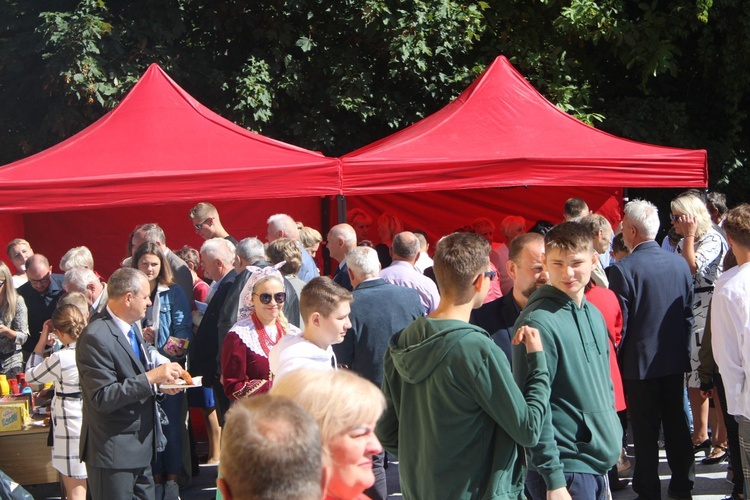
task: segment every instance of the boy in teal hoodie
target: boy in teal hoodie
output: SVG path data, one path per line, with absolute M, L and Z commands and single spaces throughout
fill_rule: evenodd
M 512 341 L 525 344 L 528 353 L 525 357 L 528 374 L 522 391 L 515 385 L 507 357 L 485 331 L 468 323 L 471 311 L 481 305 L 496 274 L 490 270 L 489 243 L 481 236 L 470 233 L 455 233 L 443 239 L 438 245 L 434 260 L 434 269 L 441 291 L 440 305 L 429 317 L 419 319 L 393 337 L 385 355 L 383 389 L 388 406 L 377 426 L 376 433 L 387 451 L 398 457 L 402 492 L 406 499 L 524 499 L 525 462 L 521 446 L 531 446 L 537 442 L 544 418 L 549 392 L 549 378 L 538 332 L 533 328 L 520 328 Z
M 607 327 L 601 313 L 584 299 L 584 291 L 597 260 L 590 234 L 579 222 L 565 222 L 554 227 L 545 237 L 545 267 L 549 274 L 549 284 L 539 289 L 531 296 L 516 323 L 516 328 L 534 327 L 540 332 L 551 381 L 551 392 L 547 414 L 538 444 L 528 449 L 531 468 L 525 483 L 533 500 L 574 499 L 603 500 L 608 496 L 606 473 L 616 462 L 619 456 L 622 429 L 615 411 L 613 391 L 609 368 Z M 517 383 L 523 388 L 530 367 L 524 347 L 514 346 L 513 351 L 513 368 Z

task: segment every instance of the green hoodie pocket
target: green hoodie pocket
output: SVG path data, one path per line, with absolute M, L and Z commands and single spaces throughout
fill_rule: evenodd
M 622 427 L 614 409 L 607 409 L 590 412 L 581 412 L 582 426 L 578 434 L 579 440 L 574 443 L 580 455 L 580 460 L 587 463 L 595 470 L 600 473 L 605 473 L 616 463 L 620 453 L 622 434 Z

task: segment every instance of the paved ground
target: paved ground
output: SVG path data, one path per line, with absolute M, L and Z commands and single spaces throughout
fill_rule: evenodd
M 696 463 L 696 483 L 693 496 L 694 500 L 715 500 L 724 498 L 731 493 L 731 486 L 726 480 L 726 463 L 709 466 Z M 181 500 L 207 500 L 215 498 L 215 482 L 217 471 L 217 466 L 202 466 L 200 474 L 194 478 L 192 487 L 181 492 Z M 26 488 L 37 500 L 60 498 L 60 492 L 58 485 L 43 485 Z M 398 464 L 392 464 L 387 471 L 389 493 L 389 498 L 401 498 L 398 482 Z M 660 472 L 662 481 L 662 498 L 667 499 L 667 489 L 669 478 L 669 469 L 662 449 L 661 454 Z M 631 500 L 637 497 L 629 486 L 625 490 L 614 493 L 613 498 L 617 500 Z

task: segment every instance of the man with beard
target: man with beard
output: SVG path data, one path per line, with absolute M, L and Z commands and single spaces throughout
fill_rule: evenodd
M 508 273 L 513 282 L 513 287 L 508 294 L 488 303 L 473 311 L 471 316 L 470 323 L 480 327 L 487 331 L 498 346 L 503 350 L 511 362 L 511 342 L 514 324 L 533 292 L 548 282 L 548 275 L 543 266 L 544 244 L 544 237 L 537 233 L 527 233 L 518 236 L 512 240 L 509 250 L 509 258 L 506 265 Z

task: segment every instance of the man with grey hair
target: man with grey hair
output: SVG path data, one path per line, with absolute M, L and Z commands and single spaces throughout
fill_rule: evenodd
M 158 224 L 152 223 L 147 223 L 139 226 L 134 232 L 132 238 L 132 257 L 140 245 L 146 242 L 150 242 L 156 244 L 162 251 L 173 272 L 173 278 L 176 284 L 180 286 L 183 290 L 190 306 L 192 309 L 194 303 L 193 296 L 193 281 L 190 269 L 185 262 L 171 251 L 166 245 L 166 239 L 164 231 Z M 123 266 L 130 266 L 128 260 Z
M 73 247 L 65 253 L 61 259 L 60 264 L 60 270 L 66 272 L 76 267 L 80 267 L 94 270 L 94 260 L 91 251 L 85 246 Z
M 631 419 L 635 449 L 636 467 L 633 478 L 633 490 L 643 498 L 660 498 L 661 490 L 658 472 L 659 452 L 658 445 L 660 424 L 663 424 L 665 447 L 672 474 L 669 486 L 670 498 L 690 498 L 695 476 L 693 445 L 683 405 L 684 393 L 684 373 L 690 371 L 690 340 L 693 323 L 693 293 L 692 276 L 686 261 L 678 255 L 663 251 L 654 240 L 659 228 L 658 212 L 654 205 L 644 200 L 634 200 L 625 205 L 622 234 L 625 245 L 633 251 L 630 255 L 610 266 L 609 283 L 620 301 L 623 317 L 622 338 L 619 349 L 619 361 Z
M 268 218 L 267 222 L 268 226 L 267 239 L 269 243 L 279 238 L 289 238 L 296 241 L 302 251 L 302 265 L 298 273 L 299 278 L 307 283 L 313 278 L 319 275 L 317 267 L 313 258 L 304 248 L 299 241 L 299 232 L 295 221 L 289 216 L 285 214 L 275 214 Z
M 598 255 L 597 263 L 592 271 L 591 278 L 597 286 L 608 288 L 609 284 L 601 259 L 603 254 L 608 254 L 612 237 L 612 227 L 608 220 L 600 214 L 592 213 L 580 219 L 580 223 L 590 232 L 592 236 L 594 249 Z
M 93 320 L 80 335 L 75 352 L 80 379 L 81 392 L 77 396 L 71 393 L 66 397 L 80 397 L 83 402 L 83 415 L 80 445 L 80 455 L 87 468 L 90 495 L 94 499 L 154 498 L 154 483 L 150 466 L 155 456 L 156 384 L 174 384 L 181 376 L 182 370 L 179 364 L 170 362 L 144 341 L 140 331 L 140 320 L 145 316 L 147 307 L 151 305 L 149 284 L 144 272 L 130 268 L 122 268 L 114 272 L 108 285 L 109 300 L 104 312 Z M 178 390 L 162 389 L 165 394 L 176 394 Z
M 217 482 L 217 487 L 226 500 L 268 499 L 318 500 L 324 496 L 327 475 L 323 466 L 321 435 L 315 419 L 299 405 L 284 396 L 262 394 L 238 400 L 228 413 L 223 431 L 224 443 Z M 269 463 L 275 464 L 272 470 L 265 474 L 247 472 L 267 469 Z
M 380 277 L 392 284 L 415 289 L 418 293 L 427 315 L 431 313 L 438 307 L 440 296 L 436 284 L 432 280 L 421 273 L 414 267 L 420 251 L 420 243 L 416 236 L 408 231 L 403 231 L 394 237 L 391 249 L 391 254 L 393 261 L 391 265 L 381 271 Z
M 214 397 L 218 404 L 220 410 L 225 410 L 229 407 L 219 379 L 217 359 L 220 353 L 218 335 L 218 325 L 220 314 L 226 300 L 229 291 L 234 283 L 237 273 L 233 266 L 235 259 L 235 246 L 225 238 L 212 238 L 205 241 L 200 250 L 201 258 L 201 265 L 205 277 L 213 280 L 209 294 L 207 306 L 193 341 L 189 346 L 188 357 L 192 374 L 203 376 L 203 388 L 214 388 Z
M 376 250 L 369 247 L 354 247 L 346 256 L 349 277 L 354 288 L 349 318 L 352 325 L 342 342 L 332 346 L 339 364 L 344 365 L 381 387 L 384 369 L 383 360 L 390 338 L 425 313 L 418 293 L 414 289 L 391 284 L 379 277 L 380 264 Z M 364 493 L 370 498 L 383 499 L 387 498 L 387 493 L 384 468 L 384 452 L 373 458 L 373 472 L 376 478 L 374 486 Z
M 342 223 L 332 227 L 328 234 L 326 244 L 331 257 L 339 263 L 335 275 L 334 273 L 333 281 L 350 291 L 354 290 L 350 280 L 346 261 L 348 253 L 357 246 L 357 239 L 355 230 L 350 224 Z
M 66 291 L 71 292 L 79 292 L 84 295 L 89 306 L 89 312 L 90 318 L 97 314 L 101 313 L 105 310 L 108 301 L 107 284 L 101 281 L 97 275 L 90 269 L 79 267 L 74 267 L 66 272 L 63 278 L 63 285 Z

